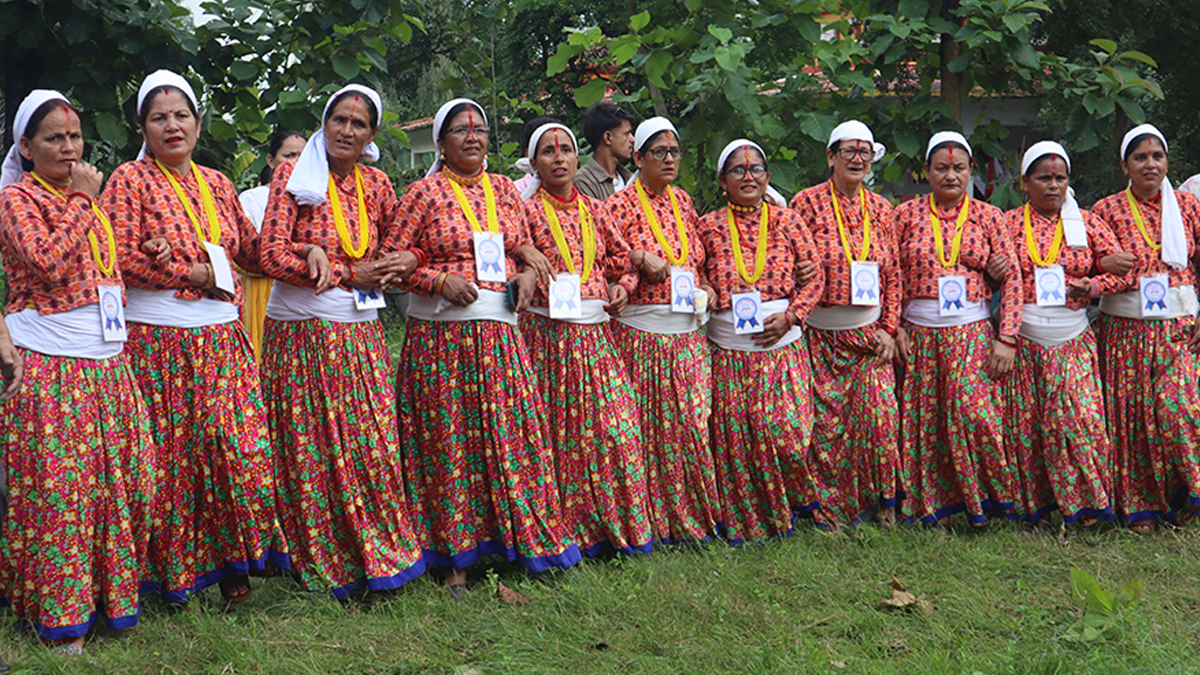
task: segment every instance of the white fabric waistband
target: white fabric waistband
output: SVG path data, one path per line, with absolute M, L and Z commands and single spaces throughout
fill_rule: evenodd
M 378 318 L 377 309 L 358 310 L 355 305 L 354 292 L 338 287 L 332 288 L 317 296 L 313 288 L 299 287 L 277 280 L 273 285 L 266 309 L 266 316 L 276 321 L 304 321 L 312 319 L 320 319 L 340 323 L 353 323 L 373 321 Z
M 610 316 L 604 309 L 606 302 L 599 299 L 583 299 L 580 318 L 551 318 L 548 307 L 538 307 L 530 305 L 527 309 L 530 313 L 568 323 L 589 325 L 606 323 L 610 320 Z
M 1018 332 L 1019 336 L 1044 346 L 1058 346 L 1073 340 L 1089 328 L 1086 309 L 1071 309 L 1059 306 L 1039 306 L 1035 304 L 1024 304 L 1022 323 Z
M 507 293 L 479 289 L 477 300 L 466 307 L 461 307 L 451 304 L 439 295 L 431 296 L 410 295 L 408 315 L 414 318 L 429 321 L 445 321 L 449 322 L 482 320 L 503 322 L 514 326 L 518 324 L 517 314 L 507 306 Z M 443 308 L 438 312 L 439 304 Z
M 629 304 L 625 309 L 621 317 L 616 317 L 614 320 L 632 328 L 656 334 L 682 334 L 694 331 L 707 320 L 706 314 L 702 315 L 672 312 L 670 304 L 647 304 L 637 305 Z
M 63 312 L 43 315 L 30 308 L 7 315 L 4 319 L 13 342 L 16 346 L 50 356 L 104 360 L 118 355 L 123 351 L 124 342 L 105 342 L 103 338 L 101 311 L 98 302 Z
M 916 325 L 927 327 L 950 327 L 970 324 L 983 320 L 991 319 L 990 303 L 966 301 L 964 305 L 964 313 L 956 315 L 941 316 L 939 311 L 938 300 L 929 298 L 920 298 L 903 302 L 902 318 Z
M 775 343 L 769 347 L 761 347 L 752 341 L 760 334 L 735 334 L 735 318 L 731 309 L 715 312 L 708 324 L 707 337 L 720 348 L 733 351 L 754 352 L 774 351 L 787 346 L 801 338 L 804 334 L 800 326 L 794 326 Z M 787 298 L 763 302 L 761 306 L 763 317 L 786 311 L 789 303 Z
M 1173 286 L 1168 289 L 1169 315 L 1145 317 L 1141 315 L 1142 308 L 1140 291 L 1133 291 L 1117 294 L 1102 296 L 1100 300 L 1099 307 L 1102 312 L 1108 315 L 1141 320 L 1166 320 L 1188 316 L 1195 317 L 1200 306 L 1194 286 Z
M 870 325 L 878 321 L 882 314 L 881 308 L 877 306 L 851 306 L 842 306 L 818 307 L 812 310 L 806 321 L 808 327 L 827 331 L 846 330 L 856 329 Z
M 239 316 L 238 308 L 235 304 L 207 298 L 192 300 L 175 298 L 176 290 L 151 291 L 137 288 L 126 287 L 127 302 L 125 315 L 128 321 L 151 325 L 181 328 L 192 328 L 223 324 L 238 320 Z

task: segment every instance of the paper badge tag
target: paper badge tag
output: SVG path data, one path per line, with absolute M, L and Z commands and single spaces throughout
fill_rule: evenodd
M 99 283 L 98 288 L 98 300 L 101 313 L 101 327 L 104 342 L 127 342 L 127 330 L 122 295 L 122 286 L 117 284 Z
M 1170 312 L 1169 299 L 1169 277 L 1165 274 L 1145 276 L 1140 277 L 1140 304 L 1142 317 L 1169 316 Z
M 380 289 L 368 289 L 352 288 L 356 310 L 364 310 L 377 309 L 386 307 L 386 299 Z
M 852 293 L 851 304 L 859 306 L 876 306 L 880 305 L 879 296 L 879 276 L 878 263 L 874 261 L 863 261 L 859 262 L 852 262 L 850 272 Z
M 555 279 L 551 281 L 548 294 L 550 317 L 557 319 L 577 319 L 582 317 L 582 302 L 581 277 L 576 274 L 570 274 L 558 273 Z
M 944 316 L 951 316 L 963 314 L 966 310 L 965 304 L 967 300 L 965 276 L 938 277 L 938 299 L 939 315 Z
M 758 291 L 743 293 L 736 293 L 731 295 L 732 309 L 735 320 L 735 334 L 742 334 L 759 333 L 764 331 L 761 296 Z
M 1040 306 L 1066 306 L 1066 286 L 1064 270 L 1060 265 L 1050 265 L 1048 266 L 1035 268 L 1036 304 Z
M 671 312 L 695 314 L 696 310 L 694 299 L 694 294 L 696 290 L 694 273 L 682 267 L 672 266 L 670 274 L 671 294 Z
M 215 276 L 215 287 L 231 294 L 237 292 L 231 266 L 223 246 L 202 241 L 203 246 L 207 254 Z
M 502 233 L 476 232 L 473 235 L 477 279 L 480 281 L 507 282 L 504 238 Z

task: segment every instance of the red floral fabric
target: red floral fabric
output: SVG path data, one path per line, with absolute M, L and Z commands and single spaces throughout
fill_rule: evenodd
M 644 250 L 669 260 L 667 255 L 657 241 L 643 212 L 636 188 L 632 185 L 615 194 L 604 202 L 612 214 L 614 223 L 633 250 Z M 688 239 L 688 255 L 682 267 L 695 272 L 697 287 L 708 283 L 705 273 L 705 252 L 699 234 L 699 219 L 694 209 L 689 195 L 677 187 L 672 187 L 679 207 L 680 215 L 685 225 L 685 235 Z M 648 187 L 644 186 L 650 205 L 663 231 L 663 235 L 674 255 L 680 253 L 681 245 L 671 203 L 667 195 L 657 195 Z M 643 281 L 629 299 L 630 304 L 670 304 L 670 280 L 657 284 L 650 284 Z

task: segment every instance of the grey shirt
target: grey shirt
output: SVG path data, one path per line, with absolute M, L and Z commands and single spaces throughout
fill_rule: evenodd
M 613 177 L 609 176 L 605 169 L 598 164 L 593 156 L 584 167 L 577 172 L 574 181 L 575 187 L 583 194 L 602 201 L 615 194 Z M 632 173 L 618 163 L 617 173 L 627 185 L 632 176 Z

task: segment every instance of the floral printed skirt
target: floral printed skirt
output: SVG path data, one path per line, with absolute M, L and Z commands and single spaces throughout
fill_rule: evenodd
M 819 506 L 814 515 L 819 523 L 833 526 L 850 524 L 871 508 L 894 506 L 900 466 L 898 439 L 899 413 L 895 390 L 895 376 L 892 364 L 881 360 L 874 353 L 874 326 L 849 330 L 829 331 L 810 328 L 806 332 L 813 370 L 813 405 L 815 421 L 807 463 L 816 480 Z
M 274 447 L 281 520 L 290 548 L 292 563 L 306 589 L 329 591 L 340 599 L 363 587 L 378 590 L 394 589 L 419 576 L 426 568 L 411 524 L 412 510 L 406 498 L 400 469 L 394 388 L 389 354 L 379 322 L 339 323 L 314 319 L 306 321 L 266 321 L 263 366 L 263 390 Z
M 160 593 L 166 602 L 186 602 L 192 595 L 227 577 L 265 569 L 268 562 L 290 567 L 286 541 L 276 514 L 276 490 L 266 416 L 261 400 L 258 368 L 251 355 L 251 345 L 240 322 L 193 328 L 180 328 L 131 323 L 126 351 L 147 405 L 157 452 L 158 489 L 143 591 Z
M 643 454 L 645 459 L 652 533 L 657 540 L 665 543 L 702 541 L 715 535 L 717 522 L 721 516 L 712 454 L 710 450 L 708 421 L 711 408 L 712 379 L 706 340 L 699 332 L 671 335 L 651 333 L 613 322 L 609 327 L 614 346 L 623 359 L 632 384 L 641 421 Z
M 911 342 L 901 397 L 901 486 L 908 492 L 902 505 L 905 517 L 933 524 L 943 517 L 965 511 L 971 523 L 985 523 L 985 510 L 1011 510 L 1014 493 L 1014 473 L 1005 453 L 998 385 L 984 372 L 994 337 L 990 321 L 980 321 L 960 326 L 933 328 L 904 323 Z
M 809 358 L 802 340 L 777 350 L 765 352 L 747 352 L 723 349 L 711 344 L 713 396 L 710 435 L 722 524 L 727 538 L 733 544 L 790 534 L 794 514 L 812 512 L 814 487 L 805 457 L 811 438 L 813 418 Z
M 1194 320 L 1187 317 L 1171 320 L 1141 320 L 1101 315 L 1098 321 L 1099 331 L 1098 349 L 1109 435 L 1112 443 L 1112 499 L 1115 511 L 1127 522 L 1174 517 L 1178 508 L 1200 506 L 1200 358 L 1188 352 L 1187 341 L 1193 330 Z
M 148 520 L 155 489 L 154 452 L 147 412 L 124 355 L 98 360 L 49 356 L 22 349 L 25 371 L 23 389 L 13 400 L 0 405 L 0 431 L 3 435 L 5 468 L 8 476 L 9 505 L 0 550 L 0 589 L 18 618 L 33 627 L 42 639 L 57 640 L 83 636 L 101 615 L 111 630 L 136 626 L 139 614 L 139 562 L 145 555 L 149 533 Z
M 1016 471 L 1016 515 L 1027 522 L 1037 522 L 1057 508 L 1067 523 L 1082 518 L 1113 519 L 1109 496 L 1111 451 L 1106 429 L 1094 334 L 1089 330 L 1067 343 L 1056 346 L 1044 346 L 1029 340 L 1021 340 L 1013 370 L 1003 381 L 1002 388 L 1005 405 L 1006 449 Z
M 473 564 L 483 555 L 498 555 L 534 573 L 578 564 L 581 554 L 563 526 L 551 448 L 545 436 L 546 422 L 526 346 L 514 327 L 499 321 L 438 322 L 410 319 L 396 378 L 397 405 L 405 488 L 415 512 L 414 525 L 428 564 L 460 570 Z

